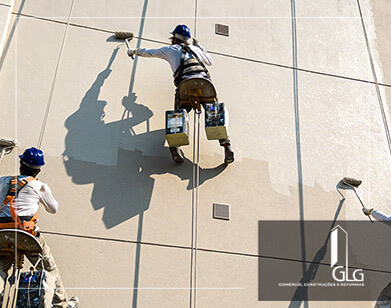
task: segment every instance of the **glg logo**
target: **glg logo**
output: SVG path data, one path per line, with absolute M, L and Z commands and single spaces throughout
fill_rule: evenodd
M 349 257 L 348 250 L 348 234 L 343 228 L 338 225 L 331 230 L 331 267 L 334 267 L 332 274 L 333 279 L 338 282 L 360 282 L 364 281 L 364 274 L 362 269 L 358 269 L 352 272 L 349 279 L 348 255 Z M 339 231 L 341 231 L 343 236 L 345 236 L 345 266 L 335 266 L 338 261 L 338 256 L 339 250 L 338 252 Z

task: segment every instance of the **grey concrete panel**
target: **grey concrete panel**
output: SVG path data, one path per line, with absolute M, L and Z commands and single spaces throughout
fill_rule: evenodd
M 9 99 L 16 102 L 11 107 L 9 112 L 14 112 L 14 116 L 10 115 L 6 115 L 6 124 L 11 130 L 16 127 L 16 137 L 19 141 L 22 147 L 36 145 L 40 134 L 40 128 L 45 112 L 53 79 L 63 35 L 64 26 L 30 19 L 20 19 L 17 24 L 11 46 L 7 56 L 7 62 L 2 71 L 2 77 L 3 81 L 1 85 L 9 95 Z M 37 31 L 41 34 L 38 36 L 34 35 Z
M 39 0 L 34 2 L 23 0 L 15 0 L 15 4 L 13 12 L 21 14 L 29 15 L 35 17 L 41 17 L 58 21 L 65 22 L 67 21 L 70 13 L 71 8 L 72 0 L 68 0 L 56 2 L 44 0 Z
M 5 24 L 8 16 L 9 10 L 9 8 L 7 7 L 0 6 L 0 40 L 3 37 L 5 29 Z
M 371 48 L 374 58 L 375 63 L 377 63 L 377 68 L 376 72 L 380 83 L 382 81 L 387 84 L 391 84 L 391 61 L 390 63 L 391 55 L 391 44 L 388 38 L 388 34 L 391 28 L 390 19 L 391 12 L 389 11 L 387 1 L 370 1 L 370 5 L 364 5 L 368 2 L 366 0 L 363 6 L 364 10 L 363 14 L 366 22 L 369 23 L 368 36 L 373 38 L 375 36 L 376 40 L 370 40 L 371 44 Z M 382 99 L 386 103 L 390 112 L 391 108 L 391 91 L 388 86 L 383 93 L 382 91 Z M 372 10 L 368 13 L 368 6 Z M 388 118 L 390 118 L 391 114 L 389 111 Z
M 336 17 L 303 18 L 297 19 L 297 43 L 298 67 L 301 68 L 367 80 L 373 80 L 370 69 L 370 65 L 360 18 L 345 18 L 337 16 Z
M 241 163 L 230 166 L 219 176 L 218 180 L 212 180 L 200 187 L 201 199 L 199 207 L 198 240 L 198 247 L 203 248 L 254 254 L 258 253 L 258 220 L 297 220 L 300 216 L 300 205 L 297 185 L 290 187 L 290 195 L 278 193 L 272 187 L 270 180 L 269 167 L 267 163 L 248 159 L 244 159 Z M 314 187 L 303 185 L 305 203 L 303 209 L 306 219 L 328 219 L 332 221 L 338 210 L 340 219 L 345 216 L 345 207 L 341 208 L 340 204 L 341 196 L 334 190 L 323 190 L 317 182 Z M 213 202 L 225 203 L 230 205 L 230 221 L 215 220 L 212 216 Z
M 0 105 L 3 106 L 2 111 L 0 114 L 0 130 L 3 137 L 16 138 L 16 134 L 17 130 L 16 125 L 16 117 L 17 107 L 16 103 L 17 93 L 17 83 L 16 79 L 17 75 L 17 68 L 16 53 L 15 44 L 13 44 L 4 58 L 5 61 L 1 69 L 0 78 L 0 91 L 2 94 L 0 97 Z
M 296 16 L 299 18 L 355 18 L 359 17 L 359 13 L 357 3 L 357 1 L 344 1 L 333 0 L 326 2 L 321 2 L 311 3 L 307 1 L 295 1 L 296 12 Z
M 178 23 L 186 23 L 193 28 L 194 18 L 194 2 L 189 0 L 177 2 L 172 0 L 168 1 L 159 0 L 152 3 L 147 0 L 130 3 L 125 3 L 122 1 L 113 1 L 102 3 L 98 6 L 92 1 L 83 1 L 76 2 L 72 22 L 83 25 L 113 31 L 122 31 L 133 32 L 135 36 L 162 41 L 169 43 L 167 38 L 170 36 L 169 32 L 173 30 Z
M 228 132 L 238 161 L 245 157 L 269 162 L 272 175 L 279 178 L 278 184 L 273 186 L 275 190 L 288 192 L 288 188 L 285 184 L 295 173 L 295 158 L 289 154 L 295 152 L 294 131 L 290 128 L 294 127 L 294 116 L 291 102 L 293 95 L 291 70 L 214 55 L 214 64 L 209 68 L 216 88 L 219 100 L 225 103 L 229 114 Z M 222 155 L 222 151 L 217 142 L 207 141 L 202 127 L 201 146 L 201 153 L 205 155 Z M 284 175 L 278 172 L 279 168 L 284 168 Z M 277 157 L 275 153 L 280 153 L 285 158 Z M 204 165 L 209 162 L 201 160 Z
M 60 270 L 62 279 L 69 296 L 77 295 L 80 299 L 80 306 L 88 308 L 99 307 L 105 308 L 118 307 L 157 307 L 182 306 L 189 301 L 189 281 L 190 256 L 189 251 L 180 249 L 172 249 L 161 247 L 155 247 L 130 243 L 123 243 L 76 238 L 45 234 L 46 239 Z
M 391 84 L 391 78 L 390 74 L 391 70 L 391 43 L 387 35 L 391 28 L 391 12 L 389 8 L 389 3 L 386 1 L 370 1 L 372 9 L 373 16 L 363 15 L 369 19 L 365 20 L 371 20 L 370 17 L 372 17 L 374 21 L 376 40 L 377 46 L 371 46 L 374 52 L 378 51 L 381 63 L 382 70 L 383 74 L 384 83 Z M 369 35 L 373 35 L 373 31 L 369 31 Z
M 283 0 L 271 1 L 270 0 L 261 2 L 254 0 L 247 1 L 246 3 L 234 2 L 228 6 L 223 3 L 216 0 L 209 1 L 203 0 L 198 2 L 197 15 L 200 19 L 205 18 L 222 17 L 226 18 L 230 17 L 241 18 L 253 17 L 270 18 L 283 18 L 290 17 L 290 5 Z
M 279 149 L 268 146 L 264 151 L 271 150 L 268 163 L 245 159 L 240 163 L 235 163 L 219 176 L 219 188 L 214 187 L 214 180 L 201 187 L 203 205 L 200 209 L 200 247 L 217 247 L 223 250 L 230 250 L 235 247 L 235 251 L 255 252 L 256 221 L 263 219 L 298 219 L 300 208 L 304 211 L 305 219 L 333 219 L 338 212 L 339 219 L 364 219 L 356 198 L 349 192 L 345 191 L 347 198 L 342 207 L 341 197 L 335 189 L 338 182 L 345 176 L 351 176 L 363 179 L 366 184 L 360 188 L 362 194 L 368 196 L 365 204 L 382 207 L 385 212 L 390 211 L 387 205 L 391 201 L 383 188 L 391 184 L 387 181 L 390 170 L 390 154 L 388 149 L 374 86 L 304 73 L 299 73 L 299 111 L 297 115 L 300 120 L 298 126 L 288 126 L 293 134 L 297 128 L 300 138 L 300 151 L 296 148 L 287 153 L 284 148 Z M 216 221 L 211 218 L 213 202 L 230 203 L 231 217 L 229 222 Z M 293 176 L 286 181 L 278 177 L 278 160 L 292 158 L 291 165 Z M 298 190 L 298 175 L 302 177 L 304 194 L 301 201 Z M 283 191 L 276 189 L 278 181 L 280 185 L 289 187 L 289 194 L 284 196 Z M 263 131 L 268 122 L 260 122 L 257 130 Z M 298 158 L 302 164 L 300 169 L 297 164 Z M 235 189 L 244 185 L 245 189 Z M 374 142 L 379 145 L 373 147 Z M 276 154 L 273 160 L 272 153 Z M 293 96 L 291 102 L 293 108 Z
M 283 1 L 247 1 L 244 3 L 237 2 L 227 6 L 219 1 L 213 1 L 198 1 L 196 37 L 199 39 L 201 44 L 208 50 L 226 54 L 280 64 L 288 65 L 292 65 L 291 34 L 290 7 Z M 230 32 L 229 37 L 221 36 L 215 34 L 215 24 L 218 23 L 230 26 Z
M 383 122 L 376 93 L 375 85 L 367 84 L 360 84 L 317 76 L 311 76 L 305 73 L 299 73 L 299 82 L 300 127 L 301 135 L 303 171 L 304 183 L 311 183 L 310 177 L 319 179 L 323 187 L 332 187 L 336 175 L 343 177 L 350 173 L 352 177 L 361 178 L 366 184 L 360 187 L 363 194 L 370 195 L 370 200 L 367 199 L 368 206 L 384 206 L 385 212 L 390 202 L 390 197 L 382 188 L 391 184 L 387 175 L 391 172 L 390 152 L 387 141 Z M 360 219 L 361 213 L 355 208 L 348 208 L 348 219 Z M 329 177 L 331 169 L 335 176 Z
M 60 204 L 59 215 L 60 219 L 55 222 L 50 214 L 41 209 L 40 214 L 41 220 L 40 224 L 43 229 L 47 230 L 78 234 L 87 234 L 104 237 L 133 240 L 139 239 L 148 242 L 161 242 L 177 245 L 190 245 L 191 215 L 191 193 L 188 189 L 188 182 L 179 178 L 183 174 L 191 178 L 191 166 L 188 162 L 181 168 L 174 167 L 169 159 L 144 157 L 140 154 L 129 151 L 120 150 L 120 157 L 118 166 L 112 167 L 104 167 L 94 164 L 71 160 L 64 162 L 60 159 L 53 160 L 48 157 L 48 163 L 42 173 L 41 180 L 50 184 L 54 194 Z M 157 169 L 161 168 L 167 176 L 152 175 L 153 168 Z M 75 223 L 70 225 L 60 218 L 70 217 Z M 61 193 L 65 188 L 70 194 Z
M 368 46 L 366 46 L 367 52 L 367 56 L 369 63 L 373 62 L 373 70 L 371 66 L 371 73 L 373 80 L 377 79 L 379 83 L 387 83 L 384 75 L 387 74 L 386 69 L 382 66 L 388 63 L 384 56 L 391 51 L 387 47 L 387 43 L 382 36 L 382 32 L 384 32 L 384 28 L 387 27 L 387 23 L 382 23 L 382 19 L 387 17 L 387 10 L 381 9 L 382 5 L 381 1 L 374 2 L 369 0 L 359 0 L 356 4 L 359 17 L 362 16 L 361 23 L 362 21 L 362 35 L 366 41 Z M 376 13 L 376 21 L 374 15 Z

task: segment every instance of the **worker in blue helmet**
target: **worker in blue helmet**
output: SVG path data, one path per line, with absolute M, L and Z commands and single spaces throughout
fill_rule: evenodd
M 45 165 L 43 152 L 40 150 L 36 148 L 32 147 L 33 148 L 26 149 L 22 155 L 19 155 L 22 165 L 24 165 L 32 169 L 39 169 L 44 165 Z
M 46 242 L 37 225 L 39 204 L 42 204 L 47 212 L 54 214 L 58 211 L 58 203 L 54 198 L 51 190 L 48 185 L 38 180 L 37 176 L 45 164 L 43 152 L 39 149 L 33 147 L 25 150 L 23 154 L 19 155 L 20 161 L 20 175 L 16 176 L 8 176 L 0 177 L 0 209 L 0 229 L 17 228 L 30 233 L 36 237 L 40 243 L 43 249 L 43 261 L 44 269 L 52 274 L 56 278 L 52 307 L 61 308 L 78 307 L 78 297 L 73 297 L 68 301 L 66 293 L 60 277 L 59 271 L 49 247 Z M 0 256 L 0 302 L 2 301 L 4 284 L 8 271 L 12 263 L 6 256 Z M 29 255 L 29 259 L 32 264 L 36 264 L 37 258 Z M 42 264 L 38 263 L 37 269 L 42 269 Z
M 183 25 L 177 25 L 174 30 L 169 33 L 173 35 L 169 38 L 171 41 L 171 45 L 156 49 L 141 48 L 131 49 L 128 50 L 128 55 L 131 56 L 135 55 L 143 57 L 152 57 L 164 59 L 169 63 L 173 73 L 174 81 L 174 85 L 177 87 L 185 79 L 194 77 L 210 79 L 210 75 L 206 66 L 210 66 L 213 62 L 212 58 L 209 54 L 199 43 L 194 37 L 191 44 L 189 43 L 191 36 L 190 30 L 187 26 L 182 24 Z M 225 148 L 225 163 L 232 163 L 234 160 L 234 152 L 232 151 L 230 139 L 219 139 L 219 144 Z M 170 151 L 173 159 L 176 163 L 180 164 L 184 162 L 183 158 L 180 154 L 177 147 L 170 147 Z M 179 109 L 179 101 L 178 92 L 176 89 L 174 109 Z M 186 70 L 186 65 L 191 66 L 191 69 Z

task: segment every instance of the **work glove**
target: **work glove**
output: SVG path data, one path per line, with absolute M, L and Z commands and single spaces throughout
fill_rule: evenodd
M 373 210 L 373 208 L 369 209 L 365 207 L 363 208 L 362 209 L 363 213 L 368 216 L 370 215 L 372 210 Z
M 135 54 L 136 50 L 136 49 L 131 50 L 133 49 L 128 49 L 127 53 L 129 57 L 132 57 L 133 58 Z
M 195 38 L 194 37 L 192 43 L 193 45 L 198 47 L 199 45 L 199 41 Z

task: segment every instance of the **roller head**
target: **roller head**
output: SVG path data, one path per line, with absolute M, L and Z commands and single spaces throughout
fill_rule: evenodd
M 118 39 L 132 39 L 133 37 L 133 33 L 129 32 L 115 32 L 115 38 Z
M 15 147 L 17 145 L 17 141 L 14 139 L 0 137 L 0 147 L 4 147 L 2 148 L 8 147 L 6 148 Z
M 344 177 L 342 180 L 343 183 L 348 186 L 354 187 L 358 187 L 362 182 L 361 180 L 354 179 L 352 178 Z

